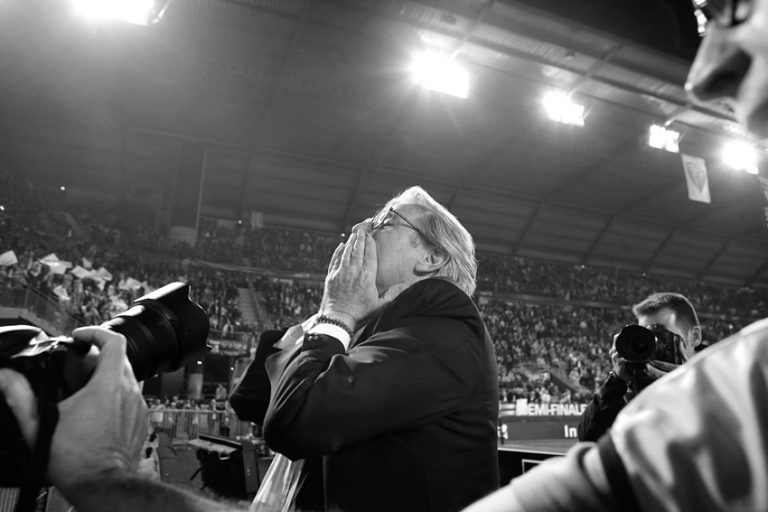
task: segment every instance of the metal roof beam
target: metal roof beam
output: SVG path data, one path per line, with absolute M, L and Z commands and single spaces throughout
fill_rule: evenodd
M 723 244 L 720 247 L 715 253 L 699 271 L 696 275 L 696 279 L 702 279 L 706 274 L 722 255 L 731 245 L 733 241 L 733 239 L 727 241 Z
M 543 201 L 538 203 L 536 207 L 527 220 L 526 223 L 515 241 L 512 247 L 512 253 L 514 256 L 518 252 L 521 245 L 531 228 L 542 207 L 544 203 Z
M 581 259 L 581 264 L 587 264 L 593 253 L 596 248 L 602 240 L 613 224 L 616 218 L 615 216 L 611 216 L 608 220 L 603 227 L 596 238 L 592 242 L 587 250 L 584 254 Z
M 768 261 L 766 261 L 745 283 L 746 286 L 752 286 L 757 279 L 767 270 L 768 270 Z
M 649 259 L 644 263 L 643 268 L 643 273 L 648 272 L 653 264 L 659 256 L 678 232 L 678 228 L 675 228 L 663 239 Z

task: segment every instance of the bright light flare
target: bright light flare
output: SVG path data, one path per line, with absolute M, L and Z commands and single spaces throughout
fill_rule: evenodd
M 649 132 L 648 146 L 658 149 L 662 149 L 674 153 L 679 153 L 679 145 L 680 133 L 660 125 L 651 125 Z
M 470 85 L 469 74 L 462 66 L 453 59 L 445 55 L 441 55 L 431 52 L 425 52 L 414 55 L 410 69 L 412 77 L 415 82 L 428 89 L 465 99 L 467 99 Z
M 117 20 L 139 25 L 145 26 L 149 24 L 151 14 L 154 7 L 154 0 L 71 0 L 74 7 L 79 14 L 89 19 L 96 20 Z
M 573 101 L 569 95 L 561 91 L 551 91 L 546 93 L 543 99 L 544 108 L 549 118 L 554 121 L 575 126 L 584 126 L 585 110 L 584 106 Z
M 759 171 L 758 167 L 759 155 L 757 149 L 750 143 L 743 141 L 729 141 L 722 147 L 721 157 L 724 163 L 735 170 L 742 170 L 748 173 L 757 175 Z

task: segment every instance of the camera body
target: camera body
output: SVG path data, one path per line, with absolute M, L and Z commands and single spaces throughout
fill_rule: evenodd
M 667 330 L 664 326 L 657 324 L 652 325 L 647 328 L 639 325 L 630 324 L 622 328 L 615 341 L 615 346 L 618 353 L 626 362 L 627 369 L 632 376 L 636 387 L 635 391 L 639 392 L 655 380 L 647 371 L 646 364 L 650 361 L 655 360 L 679 365 L 683 363 L 684 359 L 680 346 L 682 341 L 679 336 Z
M 165 286 L 136 300 L 129 310 L 101 325 L 125 336 L 127 341 L 126 352 L 137 380 L 143 380 L 156 374 L 177 370 L 193 359 L 199 358 L 210 350 L 207 343 L 209 324 L 207 315 L 200 306 L 189 299 L 189 284 L 177 282 Z M 95 363 L 97 350 L 89 344 L 66 337 L 48 338 L 42 330 L 32 326 L 20 325 L 0 328 L 0 368 L 10 368 L 24 375 L 29 382 L 38 402 L 38 409 L 45 403 L 59 403 L 86 384 Z M 34 478 L 28 467 L 28 450 L 14 416 L 4 400 L 0 399 L 0 487 L 20 487 Z

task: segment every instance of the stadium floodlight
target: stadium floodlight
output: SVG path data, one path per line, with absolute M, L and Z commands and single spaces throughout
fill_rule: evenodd
M 759 156 L 757 149 L 751 144 L 745 141 L 733 140 L 726 143 L 722 148 L 721 157 L 724 163 L 735 170 L 742 170 L 748 173 L 757 175 L 759 172 L 758 166 Z
M 674 153 L 679 153 L 679 145 L 680 133 L 669 129 L 664 126 L 654 124 L 650 127 L 649 132 L 648 145 L 657 149 L 662 149 Z
M 706 32 L 708 21 L 707 17 L 703 8 L 706 6 L 707 0 L 693 0 L 694 5 L 695 7 L 694 12 L 697 23 L 697 28 L 699 36 L 703 37 Z
M 584 106 L 573 101 L 570 95 L 561 91 L 551 91 L 546 93 L 543 99 L 544 108 L 549 118 L 554 121 L 575 126 L 584 126 L 585 110 Z
M 167 8 L 170 2 L 166 0 L 160 8 L 154 0 L 70 0 L 77 12 L 85 18 L 93 20 L 116 20 L 144 26 L 157 22 Z
M 410 70 L 413 80 L 420 85 L 426 88 L 461 98 L 467 99 L 470 85 L 469 74 L 456 60 L 447 55 L 443 55 L 433 52 L 422 52 L 414 55 L 411 63 Z

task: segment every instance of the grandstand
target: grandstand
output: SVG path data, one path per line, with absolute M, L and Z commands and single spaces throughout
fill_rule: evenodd
M 177 279 L 192 284 L 192 296 L 209 314 L 214 349 L 205 365 L 210 370 L 203 386 L 209 395 L 219 383 L 229 388 L 246 363 L 258 331 L 290 326 L 314 314 L 320 303 L 324 267 L 333 247 L 328 233 L 268 226 L 240 235 L 226 228 L 218 228 L 216 237 L 243 237 L 243 244 L 235 259 L 248 263 L 258 261 L 260 266 L 235 265 L 231 250 L 225 255 L 204 235 L 197 247 L 176 246 L 162 230 L 150 234 L 153 244 L 146 244 L 147 232 L 122 231 L 104 215 L 69 212 L 65 207 L 56 213 L 73 221 L 59 225 L 26 221 L 23 230 L 16 218 L 4 217 L 0 237 L 4 250 L 13 250 L 18 262 L 0 269 L 0 294 L 2 305 L 14 309 L 25 321 L 46 322 L 53 334 L 65 333 L 74 326 L 100 323 L 127 309 L 134 298 Z M 768 293 L 762 289 L 709 284 L 694 280 L 663 278 L 620 270 L 522 258 L 494 253 L 479 253 L 478 291 L 475 297 L 495 342 L 500 372 L 500 399 L 509 403 L 518 398 L 557 403 L 585 400 L 605 377 L 607 353 L 613 334 L 633 319 L 628 306 L 649 293 L 662 290 L 684 293 L 700 308 L 706 341 L 713 343 L 756 319 L 768 300 Z M 88 275 L 78 279 L 71 270 L 86 259 L 90 269 L 106 268 L 112 276 L 111 281 Z M 185 389 L 164 390 L 165 395 L 186 395 Z M 68 262 L 73 267 L 61 272 L 62 262 Z M 173 248 L 168 252 L 152 250 L 157 247 Z

